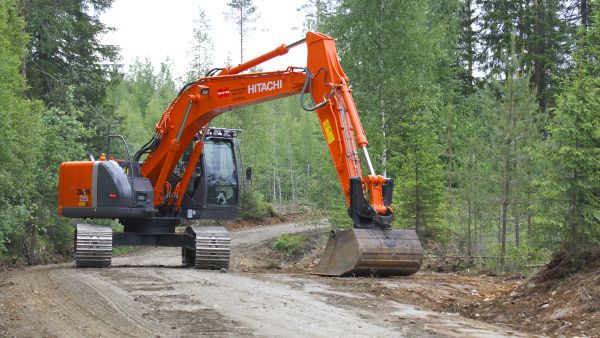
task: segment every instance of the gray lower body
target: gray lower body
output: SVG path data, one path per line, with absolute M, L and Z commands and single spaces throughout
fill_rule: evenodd
M 76 268 L 87 267 L 110 267 L 112 258 L 112 246 L 135 245 L 182 247 L 182 262 L 184 266 L 193 266 L 199 269 L 229 269 L 231 235 L 224 227 L 187 226 L 185 233 L 112 233 L 112 229 L 108 226 L 88 224 L 77 224 L 75 238 L 75 252 L 74 256 Z

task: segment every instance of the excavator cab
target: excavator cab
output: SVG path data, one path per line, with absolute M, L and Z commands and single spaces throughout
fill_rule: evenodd
M 189 219 L 235 219 L 239 213 L 241 189 L 243 189 L 242 158 L 237 134 L 240 130 L 219 128 L 208 128 L 202 155 L 196 166 L 194 173 L 186 190 L 181 208 L 181 215 Z M 176 176 L 181 175 L 181 171 L 187 166 L 192 148 L 188 148 L 174 172 Z

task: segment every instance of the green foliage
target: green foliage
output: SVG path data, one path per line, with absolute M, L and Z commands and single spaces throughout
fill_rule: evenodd
M 415 114 L 411 120 L 402 123 L 405 150 L 390 162 L 397 165 L 398 169 L 396 174 L 399 179 L 395 189 L 395 197 L 398 202 L 398 212 L 400 227 L 413 228 L 420 234 L 430 238 L 435 233 L 434 228 L 439 225 L 442 199 L 443 195 L 442 164 L 440 160 L 441 150 L 436 135 L 427 119 L 431 114 L 423 110 L 422 114 Z
M 29 263 L 35 263 L 38 257 L 51 252 L 66 252 L 70 250 L 72 241 L 72 228 L 67 222 L 58 218 L 56 209 L 57 199 L 58 165 L 66 159 L 81 159 L 85 156 L 83 140 L 89 139 L 94 134 L 83 126 L 83 114 L 78 108 L 81 98 L 77 98 L 77 86 L 64 85 L 59 107 L 47 108 L 39 100 L 25 100 L 25 79 L 22 74 L 27 67 L 22 65 L 22 60 L 26 59 L 27 36 L 23 32 L 36 22 L 27 21 L 27 25 L 19 18 L 14 1 L 0 3 L 0 60 L 0 76 L 4 79 L 0 85 L 0 139 L 4 140 L 0 151 L 0 217 L 3 221 L 0 227 L 0 255 L 23 255 Z M 28 12 L 28 19 L 34 21 L 40 19 L 39 13 Z M 26 9 L 32 3 L 27 2 L 22 4 Z M 39 42 L 40 37 L 36 35 L 34 44 Z M 27 84 L 31 85 L 37 83 L 33 80 Z
M 39 138 L 36 134 L 31 132 L 39 127 L 37 111 L 33 111 L 31 103 L 24 99 L 25 81 L 20 72 L 21 64 L 25 51 L 24 46 L 27 40 L 26 36 L 23 32 L 24 23 L 18 15 L 14 1 L 5 1 L 0 4 L 0 61 L 0 76 L 2 80 L 0 84 L 0 138 L 2 142 L 0 149 L 0 212 L 1 223 L 0 228 L 0 254 L 6 253 L 7 247 L 11 248 L 19 244 L 15 242 L 24 223 L 30 220 L 30 213 L 35 210 L 35 205 L 31 204 L 34 185 L 31 162 L 33 158 L 39 154 Z
M 272 216 L 274 210 L 272 204 L 265 201 L 264 195 L 263 195 L 258 191 L 252 190 L 252 191 L 243 192 L 241 200 L 241 208 L 240 217 L 243 219 L 260 219 Z
M 520 72 L 520 58 L 514 53 L 514 43 L 510 54 L 505 54 L 503 62 L 505 69 L 506 78 L 502 81 L 493 81 L 491 87 L 486 90 L 487 101 L 484 106 L 484 122 L 487 127 L 487 141 L 489 146 L 485 148 L 486 159 L 495 173 L 490 179 L 497 188 L 498 201 L 497 206 L 500 210 L 500 234 L 499 238 L 501 262 L 503 264 L 507 249 L 507 228 L 510 216 L 515 219 L 515 240 L 513 245 L 518 252 L 521 242 L 518 215 L 519 197 L 529 186 L 529 181 L 524 179 L 523 165 L 530 165 L 532 145 L 542 140 L 539 133 L 541 118 L 537 112 L 538 108 L 535 99 L 535 95 L 529 87 L 529 76 Z M 526 166 L 525 171 L 530 170 Z
M 69 221 L 65 219 L 54 219 L 55 222 L 47 227 L 47 233 L 49 241 L 53 247 L 53 251 L 57 253 L 61 253 L 65 254 L 71 251 L 73 247 L 73 241 L 75 229 L 73 225 Z
M 75 107 L 83 113 L 78 117 L 84 126 L 95 131 L 86 141 L 95 147 L 100 147 L 104 142 L 101 134 L 109 132 L 110 127 L 118 123 L 105 101 L 106 93 L 110 83 L 109 67 L 116 62 L 117 50 L 114 46 L 100 44 L 100 36 L 110 29 L 100 21 L 99 15 L 111 6 L 113 0 L 87 0 L 52 2 L 41 0 L 25 0 L 20 2 L 22 14 L 26 22 L 25 30 L 31 37 L 27 46 L 29 52 L 25 60 L 24 71 L 29 85 L 27 92 L 29 97 L 42 100 L 48 107 L 55 107 L 68 114 L 72 113 L 71 108 Z
M 0 210 L 0 218 L 1 216 L 3 221 L 0 227 L 0 257 L 1 257 L 9 253 L 18 253 L 23 237 L 23 226 L 30 218 L 32 210 L 25 205 L 16 203 L 12 205 L 3 200 L 3 204 Z
M 210 36 L 210 20 L 202 8 L 198 8 L 198 16 L 194 21 L 193 38 L 191 50 L 189 51 L 190 57 L 189 68 L 186 75 L 186 82 L 194 81 L 200 77 L 204 76 L 212 67 L 214 48 L 212 40 Z
M 244 53 L 244 42 L 247 38 L 249 32 L 255 29 L 253 24 L 259 16 L 259 14 L 253 0 L 229 0 L 227 4 L 229 8 L 227 12 L 224 13 L 226 18 L 232 21 L 236 28 L 239 37 L 240 45 L 240 64 L 244 61 L 243 51 Z
M 277 239 L 273 247 L 275 249 L 288 255 L 298 254 L 305 246 L 306 237 L 297 235 L 290 235 L 284 234 Z
M 344 196 L 340 194 L 330 196 L 327 204 L 328 206 L 327 208 L 323 208 L 328 221 L 332 228 L 338 228 L 336 229 L 345 228 L 352 228 L 352 221 L 350 217 L 349 217 L 347 205 Z
M 86 152 L 85 145 L 82 141 L 89 137 L 93 131 L 85 128 L 78 118 L 82 113 L 74 109 L 70 115 L 56 108 L 49 108 L 43 115 L 41 119 L 44 125 L 43 136 L 44 142 L 41 157 L 41 165 L 47 168 L 44 174 L 45 178 L 40 178 L 39 186 L 39 190 L 48 201 L 56 201 L 57 197 L 58 172 L 59 164 L 67 159 L 80 160 L 86 158 Z
M 136 59 L 130 67 L 129 71 L 119 83 L 109 91 L 107 100 L 114 105 L 116 116 L 123 121 L 118 132 L 126 138 L 132 153 L 136 151 L 151 138 L 155 130 L 155 125 L 174 98 L 177 92 L 168 61 L 161 63 L 158 72 L 147 58 L 144 62 Z M 120 158 L 126 158 L 121 146 L 112 148 Z
M 18 15 L 16 6 L 14 1 L 4 1 L 0 6 L 0 30 L 2 33 L 0 36 L 0 50 L 2 53 L 2 61 L 0 64 L 0 74 L 4 80 L 0 84 L 3 95 L 19 93 L 24 90 L 25 86 L 24 78 L 20 74 L 21 63 L 25 52 L 24 44 L 28 42 L 27 35 L 23 34 L 24 22 Z M 6 102 L 7 98 L 3 97 L 2 103 Z
M 592 25 L 586 35 L 582 34 L 578 50 L 573 54 L 576 65 L 574 74 L 565 80 L 563 93 L 557 97 L 557 104 L 554 122 L 548 126 L 551 136 L 550 148 L 547 149 L 547 156 L 550 160 L 551 168 L 543 185 L 545 195 L 548 200 L 548 217 L 542 220 L 550 229 L 556 229 L 564 240 L 564 246 L 571 247 L 600 242 L 600 172 L 600 51 L 598 47 L 600 40 L 600 13 L 596 12 Z

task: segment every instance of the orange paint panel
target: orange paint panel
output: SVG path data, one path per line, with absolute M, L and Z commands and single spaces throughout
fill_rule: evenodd
M 63 207 L 92 207 L 92 186 L 94 161 L 75 161 L 61 163 L 59 170 L 59 185 L 58 189 L 59 195 L 59 215 L 62 215 L 62 211 Z

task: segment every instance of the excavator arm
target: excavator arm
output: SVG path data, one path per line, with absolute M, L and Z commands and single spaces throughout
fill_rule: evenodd
M 326 35 L 309 32 L 305 39 L 290 45 L 283 45 L 266 54 L 235 67 L 223 69 L 215 76 L 204 77 L 186 86 L 167 109 L 156 126 L 156 134 L 150 148 L 140 150 L 150 153 L 141 166 L 141 175 L 150 179 L 154 187 L 154 203 L 157 208 L 166 204 L 179 208 L 181 201 L 181 191 L 185 191 L 190 176 L 202 151 L 202 140 L 196 143 L 182 179 L 176 187 L 170 187 L 166 179 L 177 164 L 186 148 L 201 129 L 207 127 L 212 119 L 227 111 L 300 93 L 311 95 L 314 106 L 304 108 L 316 111 L 343 191 L 356 227 L 365 228 L 379 227 L 389 228 L 393 220 L 393 213 L 388 206 L 391 201 L 392 181 L 374 173 L 367 149 L 368 145 L 348 83 L 348 79 L 338 61 L 334 40 Z M 239 74 L 274 57 L 287 53 L 289 49 L 303 42 L 307 43 L 308 61 L 306 68 L 289 68 L 285 71 Z M 363 178 L 357 146 L 364 151 L 370 173 Z
M 352 97 L 348 79 L 339 62 L 335 45 L 334 39 L 323 34 L 317 33 L 308 33 L 306 40 L 308 51 L 308 70 L 311 77 L 311 94 L 315 102 L 320 102 L 316 109 L 335 167 L 349 207 L 349 213 L 356 228 L 370 228 L 375 227 L 390 228 L 394 218 L 393 212 L 388 206 L 391 202 L 393 182 L 380 175 L 375 174 L 367 148 L 368 142 L 361 124 L 356 106 Z M 363 177 L 357 147 L 362 149 L 368 166 L 369 174 Z M 364 196 L 368 193 L 368 201 Z

